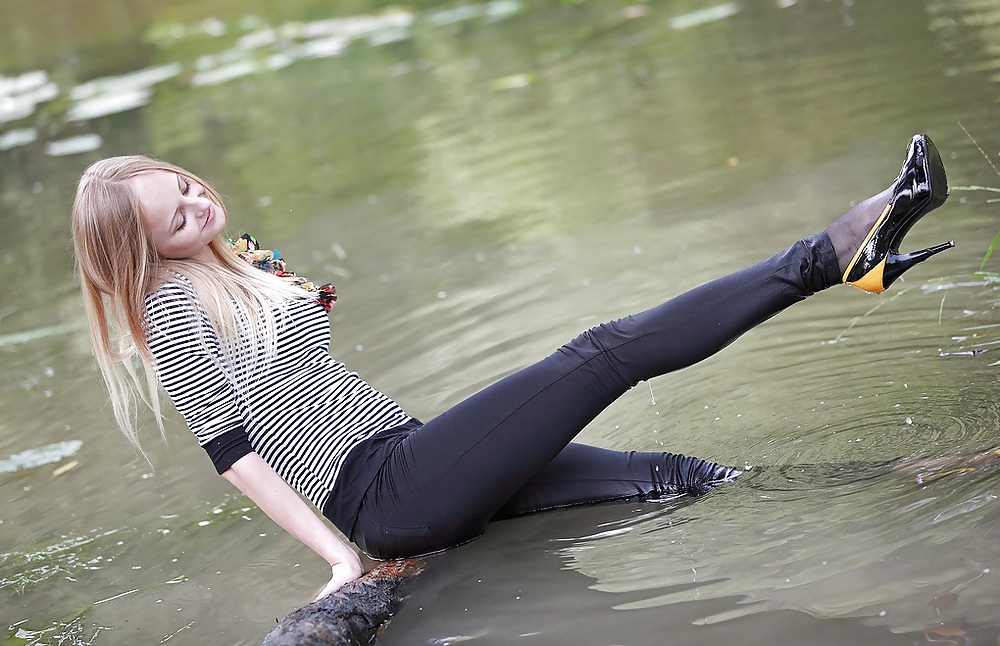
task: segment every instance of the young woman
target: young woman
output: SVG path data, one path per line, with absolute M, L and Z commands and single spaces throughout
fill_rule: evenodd
M 221 236 L 228 217 L 218 194 L 199 178 L 180 168 L 141 156 L 109 158 L 90 165 L 80 181 L 72 213 L 74 245 L 95 355 L 108 385 L 118 425 L 138 447 L 133 421 L 138 397 L 160 417 L 157 383 L 165 390 L 221 474 L 278 523 L 329 562 L 333 573 L 320 598 L 363 573 L 359 558 L 296 493 L 302 494 L 362 550 L 377 558 L 407 557 L 443 550 L 477 538 L 491 520 L 572 505 L 700 492 L 739 476 L 738 470 L 670 453 L 615 452 L 571 442 L 576 434 L 610 403 L 640 381 L 688 366 L 717 352 L 741 334 L 794 303 L 835 284 L 848 283 L 880 293 L 909 267 L 951 246 L 951 242 L 910 254 L 898 254 L 899 242 L 915 222 L 947 199 L 947 182 L 939 154 L 926 135 L 912 138 L 900 175 L 887 190 L 858 204 L 825 230 L 756 265 L 704 285 L 645 312 L 592 328 L 539 362 L 505 378 L 424 424 L 330 356 L 327 299 L 245 262 Z

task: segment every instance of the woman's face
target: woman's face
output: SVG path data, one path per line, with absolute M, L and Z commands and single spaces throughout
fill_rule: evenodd
M 195 258 L 207 261 L 214 261 L 214 255 L 208 245 L 224 229 L 226 217 L 223 209 L 212 201 L 205 187 L 194 180 L 173 172 L 165 171 L 154 171 L 133 177 L 129 182 L 136 194 L 142 207 L 142 216 L 146 231 L 156 250 L 162 257 L 170 259 L 186 259 Z

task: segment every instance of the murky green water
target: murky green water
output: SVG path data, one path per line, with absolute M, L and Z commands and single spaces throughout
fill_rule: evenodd
M 303 274 L 336 282 L 341 298 L 333 318 L 335 354 L 424 419 L 558 345 L 588 325 L 650 305 L 777 250 L 823 225 L 894 178 L 909 135 L 928 131 L 946 157 L 953 199 L 907 237 L 911 248 L 955 238 L 959 247 L 914 271 L 881 298 L 841 287 L 786 312 L 706 363 L 636 388 L 585 431 L 581 439 L 613 448 L 667 449 L 760 468 L 735 485 L 693 502 L 580 509 L 498 523 L 480 540 L 435 558 L 383 638 L 386 644 L 664 644 L 911 644 L 946 639 L 994 644 L 1000 632 L 1000 486 L 992 459 L 970 472 L 916 481 L 972 462 L 962 456 L 999 447 L 1000 289 L 974 275 L 1000 223 L 990 192 L 962 187 L 1000 187 L 1000 178 L 962 128 L 998 163 L 998 0 L 673 2 L 644 4 L 519 2 L 381 8 L 378 3 L 92 2 L 53 7 L 0 0 L 0 216 L 5 240 L 0 287 L 0 622 L 12 644 L 254 643 L 324 582 L 322 562 L 274 526 L 219 477 L 173 413 L 163 443 L 147 419 L 146 442 L 155 472 L 116 434 L 89 351 L 69 253 L 68 212 L 76 179 L 86 163 L 101 156 L 146 151 L 211 177 L 228 201 L 233 224 L 281 250 Z M 897 459 L 934 461 L 904 471 L 886 465 Z

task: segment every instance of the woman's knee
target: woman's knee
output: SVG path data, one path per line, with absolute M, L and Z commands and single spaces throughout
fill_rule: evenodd
M 579 367 L 588 366 L 609 387 L 619 394 L 641 381 L 643 377 L 633 375 L 633 362 L 622 360 L 616 352 L 633 337 L 626 331 L 627 323 L 632 317 L 623 319 L 607 322 L 586 330 L 561 348 L 554 356 L 574 362 Z

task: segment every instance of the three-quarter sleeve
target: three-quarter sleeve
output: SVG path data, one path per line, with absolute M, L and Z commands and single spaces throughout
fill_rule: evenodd
M 146 298 L 148 332 L 147 340 L 154 359 L 154 369 L 161 385 L 211 459 L 220 475 L 240 458 L 253 450 L 246 433 L 236 392 L 222 369 L 221 352 L 218 338 L 205 312 L 195 299 L 192 288 L 174 283 L 168 283 Z

